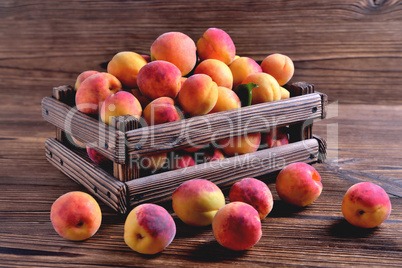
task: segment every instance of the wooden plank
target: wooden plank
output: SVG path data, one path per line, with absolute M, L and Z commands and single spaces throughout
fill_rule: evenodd
M 111 175 L 93 163 L 86 160 L 54 139 L 48 139 L 45 144 L 46 157 L 50 163 L 51 163 L 71 179 L 77 183 L 82 185 L 91 193 L 97 197 L 114 210 L 123 214 L 127 212 L 126 192 L 126 188 L 125 184 L 117 180 Z
M 131 161 L 131 160 L 127 153 L 126 142 L 126 138 L 124 134 L 118 142 L 118 152 L 121 158 L 126 157 L 128 158 L 123 165 L 115 162 L 113 164 L 113 171 L 114 177 L 118 179 L 123 182 L 138 178 L 140 174 L 140 169 L 139 165 L 137 161 Z M 139 121 L 135 117 L 128 115 L 123 116 L 112 117 L 112 125 L 118 130 L 123 133 L 125 133 L 130 130 L 136 129 L 139 125 Z
M 221 139 L 240 135 L 248 133 L 259 132 L 266 130 L 278 125 L 285 125 L 322 117 L 323 108 L 321 95 L 317 93 L 313 93 L 305 95 L 268 103 L 258 104 L 233 110 L 196 117 L 154 126 L 147 127 L 129 131 L 126 133 L 127 139 L 128 154 L 132 156 L 140 156 L 160 152 L 168 151 L 185 147 L 203 144 L 213 143 Z
M 117 131 L 115 128 L 105 124 L 94 118 L 80 112 L 74 107 L 70 106 L 50 97 L 45 97 L 42 101 L 42 117 L 47 121 L 63 131 L 72 135 L 80 141 L 100 152 L 108 158 L 118 163 L 124 163 L 126 159 L 124 155 L 118 154 L 122 150 L 118 148 L 119 144 L 124 147 L 124 143 L 118 143 L 118 140 L 124 139 L 124 133 Z
M 185 181 L 196 178 L 209 180 L 222 187 L 227 186 L 244 177 L 255 177 L 269 174 L 279 170 L 289 163 L 300 161 L 311 163 L 316 162 L 323 157 L 318 154 L 325 151 L 325 144 L 317 139 L 309 139 L 302 141 L 293 143 L 242 155 L 205 163 L 177 170 L 169 171 L 163 173 L 140 178 L 126 182 L 128 193 L 128 201 L 131 207 L 144 202 L 154 202 L 170 198 L 172 193 L 179 185 Z

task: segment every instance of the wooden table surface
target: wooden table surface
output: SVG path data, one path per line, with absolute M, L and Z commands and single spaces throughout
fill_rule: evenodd
M 189 1 L 120 1 L 2 0 L 0 6 L 0 267 L 146 267 L 169 266 L 183 267 L 206 266 L 212 267 L 231 266 L 313 266 L 348 267 L 355 266 L 396 267 L 402 265 L 402 1 L 326 1 L 256 1 L 224 0 L 213 2 L 199 0 Z M 330 100 L 328 119 L 315 122 L 313 132 L 328 139 L 328 157 L 325 163 L 313 165 L 321 173 L 324 190 L 318 200 L 304 209 L 293 209 L 279 200 L 273 181 L 267 181 L 275 200 L 273 212 L 262 222 L 263 235 L 259 243 L 247 251 L 235 252 L 222 248 L 214 239 L 210 227 L 196 228 L 184 225 L 174 214 L 168 201 L 164 204 L 178 224 L 176 237 L 169 247 L 155 256 L 143 256 L 129 249 L 123 241 L 124 218 L 101 203 L 103 218 L 102 226 L 92 238 L 82 242 L 71 242 L 56 235 L 49 218 L 51 205 L 61 195 L 69 191 L 85 189 L 72 181 L 50 164 L 45 158 L 44 145 L 46 138 L 55 137 L 55 128 L 42 119 L 40 103 L 43 97 L 50 96 L 54 86 L 73 84 L 77 75 L 87 69 L 104 70 L 105 64 L 117 52 L 127 50 L 148 54 L 151 43 L 162 33 L 169 31 L 182 31 L 197 40 L 208 27 L 221 28 L 229 33 L 236 44 L 237 54 L 261 60 L 268 54 L 277 52 L 289 55 L 294 60 L 296 71 L 292 81 L 305 81 L 315 84 L 316 90 L 327 94 Z M 381 185 L 390 196 L 393 208 L 390 218 L 377 228 L 366 230 L 351 227 L 342 217 L 341 204 L 344 193 L 353 184 L 362 181 L 370 181 Z

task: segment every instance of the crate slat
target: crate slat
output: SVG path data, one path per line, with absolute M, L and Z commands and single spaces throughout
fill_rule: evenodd
M 325 143 L 318 137 L 272 148 L 261 150 L 256 152 L 201 164 L 177 170 L 169 171 L 163 173 L 140 178 L 126 182 L 128 193 L 128 201 L 131 208 L 140 203 L 147 202 L 155 202 L 160 200 L 169 199 L 174 190 L 182 183 L 191 179 L 206 179 L 211 181 L 220 186 L 226 186 L 231 185 L 238 180 L 247 177 L 257 177 L 280 170 L 286 165 L 295 162 L 301 162 L 312 163 L 322 161 L 325 157 Z
M 124 134 L 113 127 L 105 124 L 80 112 L 75 108 L 68 105 L 51 97 L 45 97 L 42 101 L 42 116 L 47 121 L 63 131 L 72 135 L 77 139 L 100 152 L 112 161 L 119 163 L 125 163 L 126 158 L 125 153 L 125 142 L 120 142 L 125 140 Z
M 71 179 L 77 183 L 83 186 L 91 193 L 99 198 L 103 202 L 116 211 L 123 214 L 127 212 L 127 196 L 126 184 L 119 181 L 103 169 L 88 161 L 53 138 L 49 138 L 45 143 L 46 159 Z
M 134 157 L 139 157 L 150 154 L 159 153 L 192 146 L 212 143 L 220 139 L 256 132 L 267 130 L 276 126 L 285 125 L 308 121 L 319 118 L 322 118 L 325 108 L 322 101 L 322 93 L 313 93 L 268 103 L 264 103 L 227 111 L 195 117 L 173 122 L 131 130 L 126 133 L 128 154 Z

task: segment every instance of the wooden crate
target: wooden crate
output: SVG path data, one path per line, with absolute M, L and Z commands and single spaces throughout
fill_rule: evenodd
M 255 177 L 268 176 L 280 170 L 286 164 L 300 161 L 309 163 L 320 162 L 325 159 L 326 149 L 326 141 L 312 134 L 313 119 L 322 119 L 326 117 L 327 95 L 314 91 L 314 86 L 303 81 L 284 86 L 290 91 L 291 98 L 274 102 L 259 104 L 228 111 L 190 118 L 154 126 L 139 127 L 139 122 L 131 116 L 115 117 L 112 126 L 102 123 L 98 119 L 79 112 L 74 106 L 75 92 L 71 86 L 61 86 L 53 89 L 53 95 L 42 100 L 42 117 L 56 127 L 56 138 L 49 138 L 45 144 L 46 158 L 51 163 L 74 181 L 84 186 L 87 190 L 116 211 L 123 214 L 128 212 L 139 203 L 161 201 L 169 198 L 174 190 L 184 181 L 195 178 L 207 179 L 222 187 L 228 186 L 245 177 Z M 243 134 L 266 131 L 277 126 L 288 126 L 290 144 L 268 149 L 261 149 L 256 152 L 205 163 L 182 169 L 141 176 L 138 166 L 138 161 L 141 157 L 155 153 L 168 152 L 187 147 L 193 144 L 205 144 L 221 139 Z M 112 165 L 108 167 L 100 167 L 91 161 L 84 150 L 72 147 L 66 138 L 66 134 L 72 135 L 78 140 L 94 148 L 112 161 Z

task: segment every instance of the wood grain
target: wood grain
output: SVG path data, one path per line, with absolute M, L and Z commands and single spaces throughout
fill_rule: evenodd
M 402 102 L 401 94 L 402 76 L 402 2 L 395 0 L 283 1 L 279 0 L 265 1 L 181 1 L 33 0 L 1 0 L 0 5 L 0 225 L 0 267 L 14 267 L 204 267 L 260 266 L 265 267 L 402 267 L 402 236 L 401 232 L 402 218 L 401 164 Z M 255 247 L 245 252 L 232 252 L 218 246 L 209 227 L 199 229 L 186 226 L 177 218 L 168 202 L 162 203 L 176 220 L 177 236 L 166 250 L 155 256 L 143 256 L 130 250 L 123 241 L 124 218 L 99 200 L 103 212 L 102 226 L 95 236 L 84 242 L 67 241 L 56 234 L 49 219 L 50 206 L 55 199 L 68 191 L 76 190 L 87 191 L 46 161 L 45 144 L 48 137 L 55 137 L 55 128 L 42 118 L 41 102 L 56 86 L 73 84 L 78 74 L 87 69 L 105 70 L 106 64 L 118 51 L 129 50 L 149 54 L 149 47 L 159 34 L 169 31 L 182 31 L 197 40 L 208 27 L 218 27 L 228 32 L 236 43 L 237 54 L 261 60 L 270 53 L 277 52 L 289 55 L 294 60 L 296 69 L 292 81 L 306 81 L 315 85 L 315 89 L 328 95 L 329 101 L 327 119 L 314 123 L 313 133 L 327 138 L 329 148 L 326 163 L 313 165 L 321 174 L 324 187 L 322 196 L 310 206 L 297 210 L 280 201 L 272 178 L 263 179 L 271 189 L 275 200 L 273 212 L 262 222 L 263 236 Z M 373 181 L 384 187 L 391 198 L 393 209 L 389 219 L 378 228 L 367 230 L 353 228 L 344 221 L 340 209 L 343 196 L 348 187 L 359 181 Z
M 315 119 L 322 118 L 325 108 L 322 101 L 322 96 L 318 93 L 313 93 L 273 102 L 253 105 L 239 109 L 205 115 L 201 117 L 195 117 L 173 122 L 131 130 L 126 133 L 128 154 L 135 156 L 140 156 L 160 152 L 170 151 L 176 148 L 183 148 L 191 146 L 197 146 L 211 143 L 215 143 L 219 140 L 245 134 L 265 131 L 277 126 L 282 126 Z

